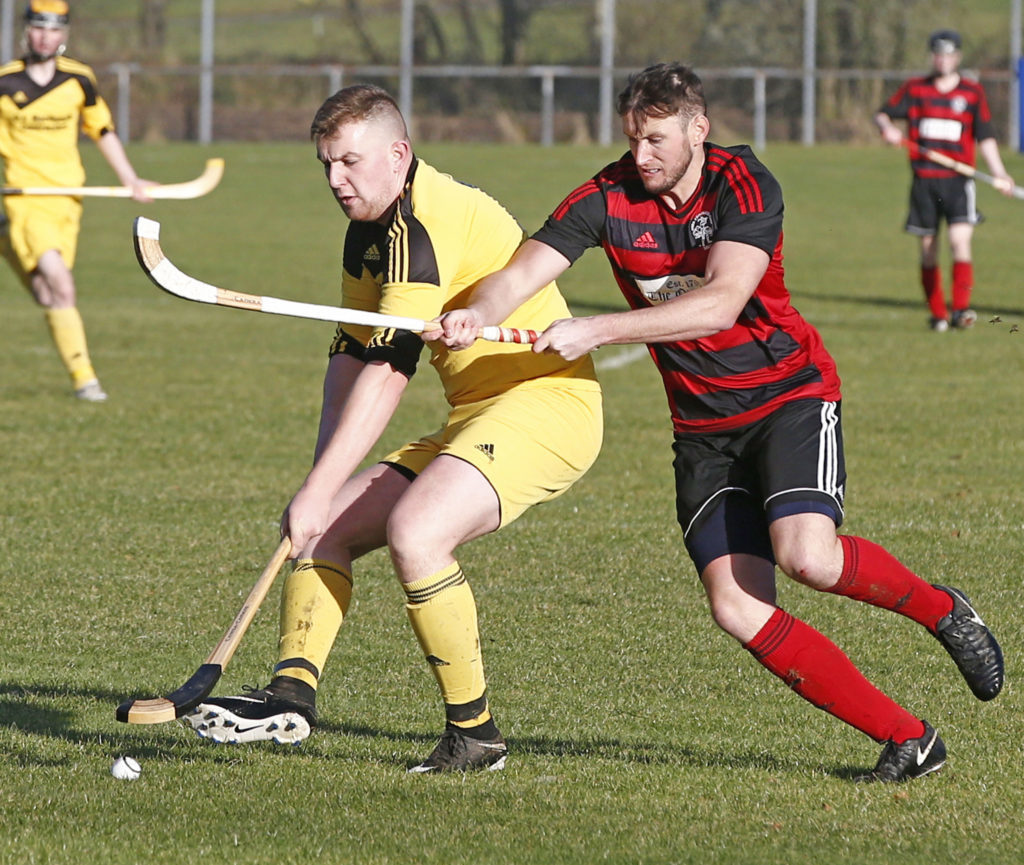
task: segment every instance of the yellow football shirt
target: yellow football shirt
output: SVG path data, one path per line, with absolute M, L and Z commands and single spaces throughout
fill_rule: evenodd
M 481 190 L 459 182 L 415 158 L 391 223 L 351 222 L 346 233 L 342 284 L 343 302 L 346 307 L 429 320 L 445 311 L 466 306 L 475 283 L 505 265 L 524 239 L 524 232 L 507 210 Z M 569 363 L 554 354 L 535 354 L 530 346 L 479 341 L 465 351 L 452 351 L 439 342 L 429 343 L 432 365 L 438 370 L 450 405 L 459 405 L 495 396 L 517 386 L 578 385 L 592 390 L 599 388 L 590 355 Z M 350 335 L 366 347 L 364 358 L 386 360 L 411 374 L 420 350 L 419 340 L 397 330 L 348 326 L 340 327 L 331 351 L 338 351 Z M 555 283 L 551 283 L 514 311 L 502 325 L 540 331 L 556 320 L 572 316 Z
M 6 185 L 17 187 L 42 186 L 79 186 L 84 183 L 85 174 L 78 149 L 79 134 L 83 132 L 94 140 L 114 128 L 110 109 L 98 92 L 94 73 L 87 65 L 66 57 L 57 57 L 55 75 L 46 85 L 38 85 L 28 76 L 24 59 L 13 61 L 0 67 L 0 156 L 4 163 Z

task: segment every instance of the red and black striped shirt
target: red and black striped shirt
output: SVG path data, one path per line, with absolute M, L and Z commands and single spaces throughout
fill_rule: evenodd
M 651 354 L 662 375 L 676 433 L 718 432 L 737 428 L 766 416 L 785 403 L 804 398 L 839 400 L 839 380 L 832 360 L 815 329 L 791 306 L 782 268 L 782 194 L 776 180 L 746 146 L 724 148 L 706 142 L 704 167 L 697 189 L 678 212 L 644 189 L 631 153 L 608 166 L 569 195 L 532 237 L 554 248 L 573 262 L 588 248 L 601 246 L 607 255 L 619 288 L 634 310 L 668 300 L 703 283 L 709 250 L 714 242 L 726 240 L 754 245 L 771 256 L 767 271 L 733 327 L 707 338 L 648 345 Z
M 911 78 L 899 88 L 880 110 L 893 119 L 906 119 L 908 126 L 908 137 L 911 143 L 920 145 L 972 166 L 975 164 L 975 142 L 995 136 L 991 115 L 983 88 L 978 82 L 961 77 L 957 85 L 948 92 L 942 92 L 935 87 L 935 76 Z M 921 156 L 911 147 L 911 162 L 914 173 L 922 177 L 954 177 L 957 173 Z

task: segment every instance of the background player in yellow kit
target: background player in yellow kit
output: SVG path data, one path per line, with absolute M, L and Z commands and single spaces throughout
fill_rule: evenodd
M 297 558 L 282 596 L 279 658 L 269 687 L 235 697 L 208 699 L 187 719 L 200 734 L 219 742 L 302 741 L 316 721 L 315 690 L 352 595 L 352 561 L 386 544 L 405 592 L 410 622 L 439 684 L 446 710 L 446 730 L 434 751 L 411 772 L 502 768 L 508 750 L 488 707 L 474 598 L 454 552 L 459 545 L 509 524 L 532 505 L 562 494 L 596 459 L 602 439 L 601 394 L 589 356 L 570 361 L 520 345 L 479 341 L 462 353 L 431 342 L 431 363 L 440 374 L 451 410 L 443 428 L 405 446 L 360 473 L 355 471 L 390 421 L 424 346 L 421 337 L 406 330 L 340 327 L 330 351 L 314 465 L 281 520 Z M 345 237 L 342 286 L 344 306 L 429 320 L 466 303 L 474 284 L 509 261 L 525 235 L 510 214 L 484 192 L 453 180 L 414 156 L 403 119 L 393 99 L 380 88 L 356 84 L 335 94 L 319 109 L 312 126 L 313 139 L 334 196 L 351 221 Z M 505 327 L 542 328 L 570 313 L 555 284 L 550 283 L 508 317 Z
M 136 201 L 150 201 L 144 190 L 153 183 L 138 178 L 115 131 L 110 111 L 97 89 L 94 73 L 88 66 L 63 56 L 68 33 L 69 9 L 65 0 L 30 0 L 25 11 L 25 57 L 0 67 L 0 155 L 4 164 L 6 185 L 14 187 L 81 186 L 85 176 L 78 149 L 79 130 L 93 139 L 123 185 L 131 188 Z M 95 402 L 107 399 L 90 360 L 72 272 L 76 254 L 82 207 L 80 199 L 60 196 L 9 196 L 4 202 L 8 222 L 0 232 L 0 251 L 44 310 L 50 331 L 78 398 Z

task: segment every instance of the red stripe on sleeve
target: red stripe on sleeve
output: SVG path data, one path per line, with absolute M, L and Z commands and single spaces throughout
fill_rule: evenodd
M 554 219 L 561 220 L 572 206 L 579 201 L 593 194 L 599 192 L 599 186 L 596 180 L 593 179 L 585 183 L 569 194 L 559 206 L 555 210 L 552 215 Z
M 726 174 L 731 186 L 736 190 L 741 202 L 741 209 L 743 213 L 754 212 L 761 212 L 765 208 L 760 188 L 745 163 L 736 159 L 728 168 Z M 745 210 L 743 206 L 745 198 L 746 204 Z M 740 197 L 741 187 L 744 191 Z

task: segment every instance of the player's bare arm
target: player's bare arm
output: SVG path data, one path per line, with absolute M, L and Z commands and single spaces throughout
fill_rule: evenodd
M 444 330 L 425 335 L 425 339 L 439 339 L 448 347 L 457 350 L 466 348 L 474 342 L 481 327 L 501 324 L 516 309 L 545 286 L 559 277 L 570 265 L 568 259 L 548 245 L 528 238 L 519 248 L 503 269 L 489 275 L 476 284 L 468 307 L 448 311 L 438 319 Z
M 324 377 L 320 420 L 313 461 L 315 465 L 332 437 L 339 421 L 348 396 L 364 366 L 363 362 L 347 354 L 337 354 L 330 358 Z
M 325 384 L 325 400 L 330 393 L 332 406 L 337 412 L 333 424 L 326 405 L 319 438 L 317 458 L 306 479 L 291 501 L 282 518 L 282 531 L 291 538 L 294 555 L 309 553 L 309 548 L 328 528 L 331 502 L 344 483 L 354 472 L 383 432 L 391 418 L 409 379 L 386 362 L 363 362 L 341 355 L 332 358 Z M 352 363 L 362 367 L 351 381 L 348 389 L 343 380 L 350 377 Z
M 885 112 L 878 112 L 874 117 L 874 121 L 885 141 L 892 146 L 901 146 L 903 142 L 903 132 L 891 119 Z
M 535 343 L 534 350 L 553 352 L 570 361 L 603 345 L 633 343 L 655 343 L 697 339 L 727 330 L 733 326 L 765 273 L 769 262 L 769 255 L 755 246 L 731 241 L 721 241 L 712 245 L 707 262 L 704 285 L 671 300 L 645 309 L 633 310 L 554 322 Z
M 147 203 L 153 200 L 146 192 L 146 188 L 156 185 L 153 181 L 140 179 L 137 175 L 130 161 L 118 136 L 112 132 L 100 136 L 97 142 L 98 148 L 119 179 L 122 185 L 131 189 L 133 193 L 132 198 L 137 201 Z
M 1007 196 L 1013 196 L 1015 182 L 1006 169 L 1001 157 L 996 139 L 992 138 L 986 138 L 978 142 L 978 149 L 988 165 L 995 179 L 993 186 Z

